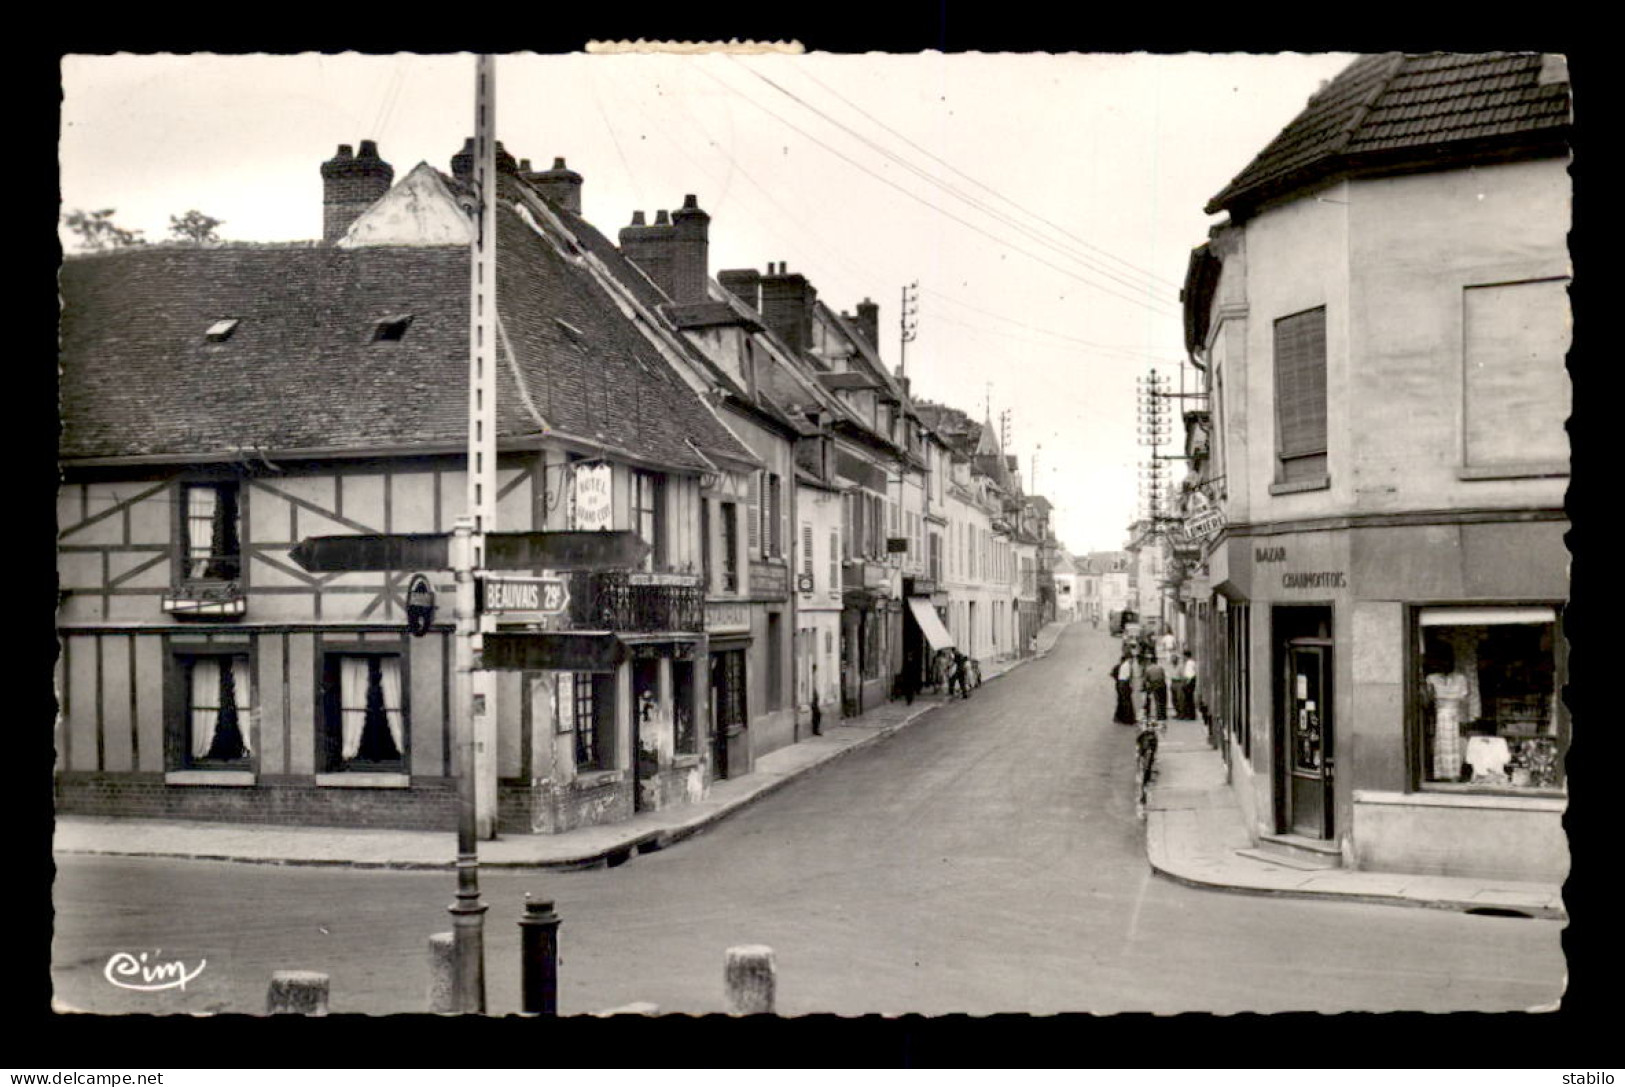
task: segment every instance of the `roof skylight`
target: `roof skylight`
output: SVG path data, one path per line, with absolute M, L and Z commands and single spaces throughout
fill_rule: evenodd
M 413 314 L 402 314 L 381 319 L 376 323 L 371 342 L 396 341 L 402 340 L 413 319 Z
M 236 318 L 228 318 L 215 321 L 206 331 L 206 339 L 211 342 L 221 342 L 229 338 L 241 321 Z

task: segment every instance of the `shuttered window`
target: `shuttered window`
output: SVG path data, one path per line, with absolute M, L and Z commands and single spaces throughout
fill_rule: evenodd
M 782 557 L 784 551 L 783 532 L 782 486 L 780 477 L 775 474 L 769 476 L 769 491 L 767 503 L 770 520 L 770 527 L 763 542 L 770 545 L 772 557 Z
M 813 529 L 811 524 L 803 523 L 801 527 L 802 571 L 808 578 L 812 578 L 814 571 L 813 538 Z
M 1566 278 L 1472 287 L 1464 291 L 1464 379 L 1465 461 L 1469 467 L 1526 466 L 1556 468 L 1568 462 L 1570 452 L 1564 424 L 1572 405 L 1571 383 L 1564 364 L 1570 338 Z
M 760 528 L 761 522 L 763 472 L 752 473 L 747 506 L 747 544 L 751 555 L 760 554 L 762 545 Z
M 829 582 L 827 588 L 830 593 L 838 593 L 841 589 L 840 572 L 837 557 L 841 552 L 840 534 L 832 531 L 830 535 L 829 562 Z
M 1276 444 L 1281 482 L 1298 482 L 1326 475 L 1326 437 L 1327 427 L 1325 307 L 1321 307 L 1277 320 L 1274 326 Z

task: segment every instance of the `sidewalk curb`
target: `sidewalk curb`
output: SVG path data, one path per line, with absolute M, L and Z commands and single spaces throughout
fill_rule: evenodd
M 1153 873 L 1172 882 L 1198 889 L 1266 897 L 1343 902 L 1460 912 L 1464 913 L 1487 910 L 1504 911 L 1532 919 L 1569 921 L 1565 907 L 1541 906 L 1455 899 L 1425 898 L 1367 891 L 1331 889 L 1305 890 L 1222 882 L 1175 871 L 1166 860 L 1158 858 L 1159 848 L 1153 845 L 1152 821 L 1160 818 L 1160 811 L 1147 811 L 1144 839 L 1147 862 Z
M 608 847 L 581 854 L 547 859 L 480 859 L 481 869 L 530 870 L 581 870 L 618 866 L 639 853 L 658 851 L 699 834 L 760 799 L 838 761 L 854 751 L 868 747 L 906 729 L 946 703 L 923 703 L 918 709 L 897 722 L 876 726 L 870 733 L 831 752 L 828 756 L 794 771 L 763 781 L 760 787 L 721 806 L 715 810 L 677 825 L 649 830 Z M 98 856 L 201 861 L 293 867 L 317 867 L 412 871 L 436 871 L 455 870 L 456 861 L 358 860 L 351 858 L 298 858 L 249 856 L 214 853 L 147 850 L 140 851 L 53 847 L 53 854 L 68 856 Z

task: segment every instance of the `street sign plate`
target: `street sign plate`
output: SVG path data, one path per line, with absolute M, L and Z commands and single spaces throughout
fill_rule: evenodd
M 491 532 L 485 535 L 485 568 L 496 570 L 621 570 L 639 566 L 651 547 L 634 532 L 624 531 Z M 356 534 L 306 537 L 289 552 L 290 558 L 309 573 L 331 573 L 450 570 L 450 533 L 421 533 L 417 534 Z
M 411 534 L 340 535 L 307 537 L 289 552 L 290 558 L 305 570 L 314 573 L 332 573 L 450 569 L 449 549 L 450 535 L 443 533 Z
M 570 598 L 567 582 L 563 578 L 545 577 L 486 576 L 480 579 L 477 596 L 482 613 L 512 616 L 516 614 L 530 614 L 545 616 L 561 614 L 568 606 Z
M 485 568 L 496 570 L 613 570 L 637 567 L 650 551 L 650 546 L 633 531 L 577 531 L 543 532 L 493 532 L 486 535 Z
M 502 632 L 484 634 L 479 668 L 490 670 L 547 670 L 577 672 L 613 672 L 626 657 L 626 644 L 610 633 L 538 632 Z

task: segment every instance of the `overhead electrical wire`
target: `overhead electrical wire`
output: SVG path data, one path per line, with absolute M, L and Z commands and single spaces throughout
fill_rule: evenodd
M 726 142 L 717 140 L 697 114 L 691 111 L 679 111 L 674 114 L 679 120 L 691 123 L 705 142 L 726 160 L 729 174 L 737 174 L 752 186 L 779 214 L 768 218 L 769 227 L 784 240 L 809 245 L 857 278 L 871 277 L 874 270 L 858 264 L 815 232 L 802 229 L 794 239 L 777 225 L 782 222 L 799 225 L 802 219 L 780 203 L 769 187 L 762 183 L 729 150 Z M 1099 343 L 1033 324 L 1027 320 L 1011 317 L 965 301 L 945 292 L 922 284 L 922 290 L 944 301 L 1007 323 L 1027 332 L 1047 336 L 1133 362 L 1163 361 L 1163 356 L 1129 347 Z M 967 329 L 1044 347 L 1057 345 L 971 324 L 940 315 L 940 319 Z M 685 141 L 678 139 L 667 125 L 655 125 L 656 130 L 692 165 L 708 176 L 710 172 L 689 154 Z M 610 115 L 603 118 L 612 138 L 620 146 Z
M 848 126 L 767 76 L 734 57 L 728 57 L 736 64 L 784 95 L 912 173 L 1008 227 L 1128 289 L 1159 293 L 1152 283 L 1126 279 L 1115 270 L 1104 266 L 1096 259 L 1057 242 L 1050 236 L 1032 228 L 936 176 Z M 1160 279 L 1141 269 L 1133 268 L 1133 274 L 1149 279 Z
M 695 67 L 730 93 L 742 98 L 815 144 L 872 177 L 941 215 L 999 244 L 1099 291 L 1162 316 L 1173 316 L 1173 312 L 1142 299 L 1122 294 L 1018 246 L 935 204 L 916 193 L 881 175 L 815 136 L 771 109 L 756 99 L 746 95 L 702 67 Z
M 1178 289 L 1181 284 L 1150 271 L 1087 241 L 1058 224 L 978 180 L 880 120 L 821 80 L 807 67 L 797 67 L 798 73 L 813 82 L 881 128 L 984 191 L 1003 201 L 1007 204 L 1087 248 L 1145 278 Z

